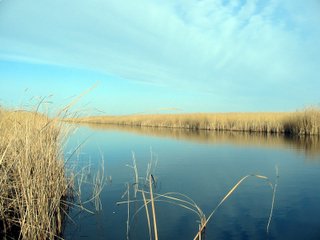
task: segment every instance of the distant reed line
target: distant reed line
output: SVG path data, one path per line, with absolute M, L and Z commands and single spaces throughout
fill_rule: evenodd
M 249 113 L 205 113 L 183 114 L 154 114 L 138 115 L 116 116 L 96 116 L 68 119 L 67 121 L 82 123 L 111 124 L 145 127 L 180 128 L 182 129 L 203 130 L 226 131 L 258 132 L 265 133 L 278 133 L 290 135 L 320 135 L 320 108 L 308 108 L 301 111 L 293 112 L 271 112 Z

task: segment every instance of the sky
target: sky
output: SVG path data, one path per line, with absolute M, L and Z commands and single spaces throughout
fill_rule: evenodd
M 306 107 L 320 105 L 320 43 L 320 0 L 297 1 L 289 0 L 99 0 L 40 0 L 0 0 L 0 105 L 9 108 L 31 108 L 39 103 L 40 99 L 45 98 L 43 109 L 59 109 L 96 83 L 97 87 L 83 97 L 75 108 L 88 114 L 96 115 L 105 114 L 111 115 L 143 113 L 228 112 L 293 111 Z

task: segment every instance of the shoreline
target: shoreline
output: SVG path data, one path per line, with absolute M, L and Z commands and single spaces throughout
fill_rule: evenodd
M 299 112 L 277 113 L 207 113 L 185 114 L 160 114 L 138 115 L 116 116 L 97 116 L 74 118 L 64 119 L 65 122 L 95 124 L 105 124 L 123 126 L 145 127 L 164 128 L 198 130 L 219 131 L 246 132 L 252 132 L 273 134 L 296 135 L 320 135 L 320 109 L 307 109 Z

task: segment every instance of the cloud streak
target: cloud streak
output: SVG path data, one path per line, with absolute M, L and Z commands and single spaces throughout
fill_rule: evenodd
M 0 3 L 0 60 L 33 61 L 89 69 L 133 81 L 176 88 L 200 91 L 224 98 L 242 99 L 244 103 L 249 103 L 267 90 L 277 100 L 283 99 L 283 89 L 290 86 L 290 91 L 286 93 L 288 98 L 293 98 L 300 91 L 310 92 L 308 101 L 313 101 L 317 98 L 313 88 L 320 89 L 319 76 L 317 68 L 320 64 L 320 48 L 317 42 L 320 37 L 318 13 L 320 9 L 317 0 L 299 3 L 287 0 L 251 0 L 243 1 L 231 0 L 217 1 L 209 0 L 195 1 L 191 0 L 177 1 L 103 1 L 99 0 L 83 1 L 54 1 L 44 0 L 35 2 L 31 0 L 17 1 L 5 1 Z

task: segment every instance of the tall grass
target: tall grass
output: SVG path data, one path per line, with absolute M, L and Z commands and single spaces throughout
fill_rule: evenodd
M 283 123 L 284 132 L 288 134 L 297 135 L 320 135 L 320 109 L 318 108 L 308 108 L 303 111 L 298 112 L 286 118 Z
M 147 115 L 108 116 L 99 116 L 85 117 L 68 120 L 81 123 L 93 123 L 110 124 L 135 126 L 154 127 L 176 128 L 180 128 L 198 130 L 235 131 L 255 132 L 274 133 L 279 133 L 299 135 L 320 135 L 320 109 L 316 108 L 309 108 L 302 111 L 283 113 L 279 112 L 279 113 L 264 112 L 258 113 L 209 113 L 187 114 L 169 114 Z
M 58 238 L 62 230 L 63 214 L 66 209 L 65 201 L 68 195 L 70 183 L 66 178 L 61 148 L 62 139 L 66 136 L 66 131 L 57 120 L 51 120 L 41 114 L 21 111 L 6 111 L 0 108 L 0 225 L 0 236 L 4 238 L 25 239 L 53 239 Z

